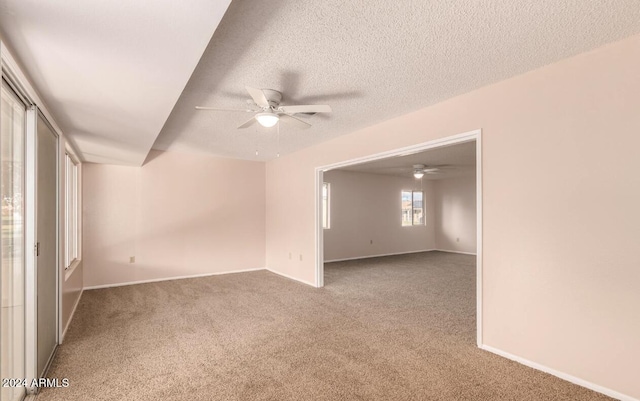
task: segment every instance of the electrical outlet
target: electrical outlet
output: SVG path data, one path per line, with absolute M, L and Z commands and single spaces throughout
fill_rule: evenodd
M 370 240 L 370 244 L 373 244 L 373 240 Z
M 129 263 L 135 263 L 135 256 L 130 256 L 129 261 Z
M 292 259 L 292 254 L 293 253 L 289 252 L 289 259 Z
M 302 261 L 303 260 L 303 256 L 301 253 L 299 256 L 299 260 Z

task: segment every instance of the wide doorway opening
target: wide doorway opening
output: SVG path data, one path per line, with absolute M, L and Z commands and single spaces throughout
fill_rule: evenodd
M 343 293 L 353 291 L 354 302 L 367 304 L 375 297 L 383 299 L 382 304 L 393 305 L 410 320 L 429 318 L 431 327 L 439 327 L 444 333 L 449 330 L 465 342 L 482 343 L 482 297 L 481 144 L 480 130 L 317 169 L 318 217 L 316 279 L 317 285 Z M 394 311 L 389 314 L 385 319 L 393 319 Z

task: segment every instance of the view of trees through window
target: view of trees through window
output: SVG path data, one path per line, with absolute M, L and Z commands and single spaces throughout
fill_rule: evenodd
M 420 225 L 424 224 L 423 191 L 402 191 L 401 194 L 402 216 L 402 226 Z

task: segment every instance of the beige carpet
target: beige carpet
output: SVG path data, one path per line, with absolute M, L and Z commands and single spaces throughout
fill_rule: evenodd
M 70 379 L 70 388 L 43 389 L 37 400 L 457 400 L 603 400 L 607 397 L 478 349 L 475 345 L 475 257 L 432 252 L 426 253 L 326 264 L 326 288 L 316 289 L 265 271 L 190 279 L 88 291 L 84 293 L 64 344 L 60 347 L 49 377 Z

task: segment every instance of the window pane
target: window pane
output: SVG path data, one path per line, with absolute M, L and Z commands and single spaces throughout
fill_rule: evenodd
M 65 219 L 65 267 L 68 268 L 78 256 L 78 179 L 78 166 L 74 163 L 72 158 L 67 154 L 65 157 L 65 182 L 66 186 L 65 191 L 65 210 L 66 214 Z
M 401 191 L 401 204 L 402 222 L 402 226 L 408 226 L 412 225 L 412 191 Z
M 420 225 L 424 224 L 423 207 L 423 193 L 420 191 L 413 191 L 413 225 Z
M 78 249 L 78 238 L 79 234 L 78 219 L 79 210 L 78 209 L 79 205 L 78 198 L 78 166 L 74 164 L 73 171 L 72 189 L 73 211 L 73 222 L 72 227 L 73 231 L 72 250 L 72 260 L 79 258 Z
M 413 191 L 413 225 L 415 226 L 423 224 L 424 220 L 422 202 L 422 191 Z
M 322 220 L 322 224 L 324 229 L 329 229 L 329 216 L 330 210 L 329 197 L 330 191 L 329 187 L 330 183 L 323 183 L 323 191 Z
M 65 216 L 67 223 L 69 214 L 70 216 L 71 210 L 69 200 L 69 194 L 71 185 L 69 172 L 70 170 L 70 160 L 67 154 L 65 157 Z M 65 248 L 64 263 L 66 268 L 69 264 L 70 258 L 70 248 L 69 231 L 65 226 Z

